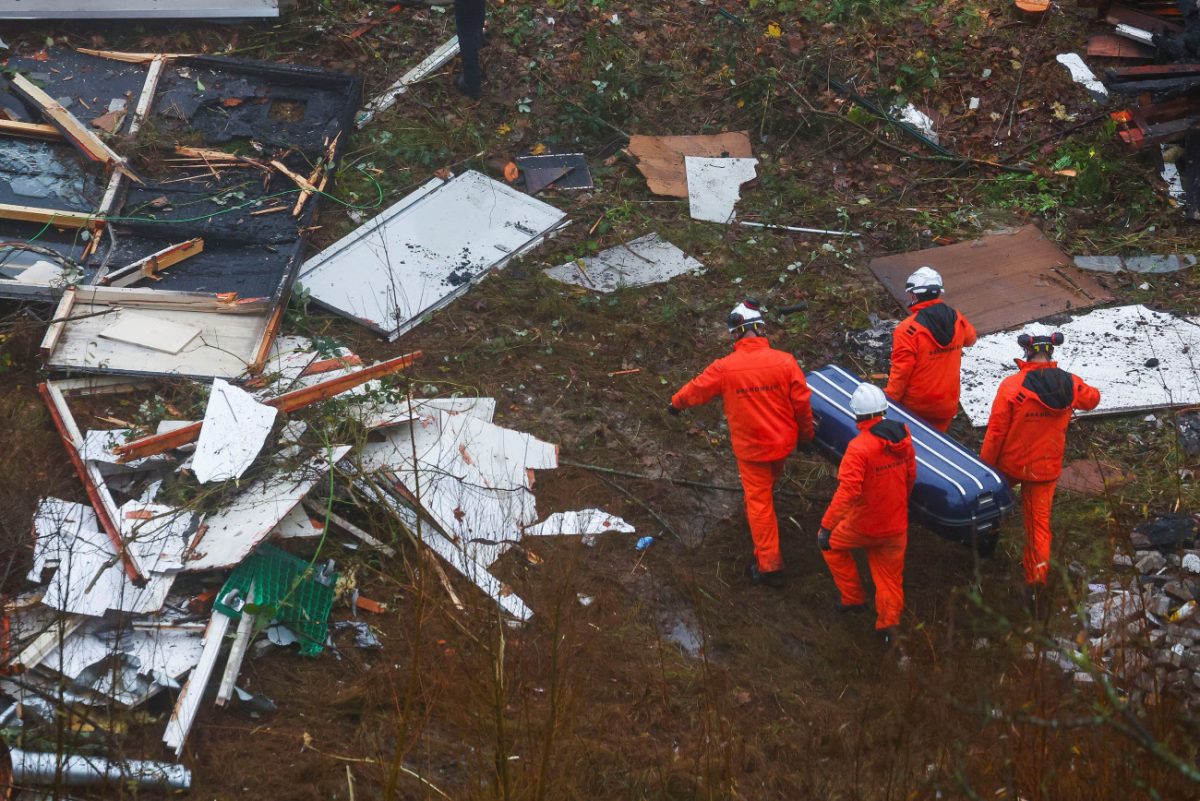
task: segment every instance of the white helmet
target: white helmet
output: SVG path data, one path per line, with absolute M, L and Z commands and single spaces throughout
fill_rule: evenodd
M 929 266 L 921 266 L 907 278 L 905 286 L 906 291 L 918 295 L 940 295 L 943 290 L 943 280 L 939 273 Z
M 742 330 L 748 326 L 761 326 L 765 324 L 759 301 L 752 299 L 747 299 L 740 303 L 732 310 L 727 319 L 727 326 L 730 333 L 734 333 Z
M 857 387 L 850 398 L 850 408 L 857 418 L 863 418 L 884 413 L 888 407 L 888 401 L 883 391 L 878 387 L 872 384 L 864 382 Z

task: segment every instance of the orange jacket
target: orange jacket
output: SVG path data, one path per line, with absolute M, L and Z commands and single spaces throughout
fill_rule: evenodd
M 1067 428 L 1074 410 L 1093 410 L 1100 402 L 1100 393 L 1077 376 L 1058 368 L 1055 362 L 1028 362 L 1017 359 L 1019 372 L 1003 379 L 994 401 L 981 454 L 982 460 L 996 467 L 1014 481 L 1049 481 L 1057 479 L 1061 473 Z
M 841 461 L 838 473 L 838 488 L 821 522 L 822 527 L 831 531 L 844 522 L 852 531 L 866 536 L 887 537 L 907 532 L 908 522 L 908 499 L 916 479 L 916 462 L 911 437 L 906 426 L 898 421 L 874 418 L 857 423 L 860 432 L 848 445 Z
M 784 458 L 796 447 L 797 441 L 808 442 L 813 439 L 813 424 L 808 386 L 796 359 L 786 352 L 770 348 L 767 339 L 762 337 L 745 337 L 734 342 L 734 353 L 713 362 L 698 376 L 690 381 L 672 397 L 672 406 L 682 409 L 703 404 L 721 395 L 730 431 L 733 451 L 737 458 L 749 461 L 773 461 Z
M 898 324 L 894 332 L 889 379 L 885 392 L 889 399 L 903 405 L 920 416 L 932 419 L 949 419 L 958 412 L 962 348 L 973 345 L 977 337 L 975 329 L 963 315 L 939 299 L 915 304 L 911 308 L 914 313 Z

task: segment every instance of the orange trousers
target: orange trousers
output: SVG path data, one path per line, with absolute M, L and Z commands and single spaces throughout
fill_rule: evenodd
M 1026 536 L 1023 558 L 1023 563 L 1027 584 L 1046 584 L 1050 558 L 1052 535 L 1050 526 L 1053 499 L 1056 487 L 1057 480 L 1040 482 L 1020 481 L 1025 532 Z
M 831 532 L 830 549 L 822 553 L 840 593 L 842 603 L 848 606 L 866 603 L 866 598 L 852 550 L 859 548 L 865 550 L 872 579 L 875 585 L 876 629 L 898 626 L 904 605 L 903 572 L 908 533 L 884 537 L 866 536 L 853 531 L 843 523 Z
M 781 570 L 783 565 L 779 541 L 778 524 L 774 506 L 773 492 L 775 484 L 783 471 L 784 460 L 765 462 L 749 461 L 738 459 L 738 467 L 743 488 L 745 509 L 758 568 L 763 573 Z

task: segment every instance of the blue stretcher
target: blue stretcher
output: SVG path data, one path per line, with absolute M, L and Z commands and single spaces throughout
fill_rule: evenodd
M 1013 493 L 1004 477 L 954 440 L 926 424 L 901 406 L 891 403 L 885 417 L 906 423 L 911 433 L 917 460 L 917 478 L 910 500 L 910 516 L 944 538 L 974 546 L 983 554 L 994 549 L 1003 517 L 1011 510 L 1014 502 Z M 829 365 L 806 375 L 811 392 L 815 426 L 815 446 L 828 458 L 837 463 L 851 440 L 858 434 L 854 416 L 849 407 L 850 397 L 862 380 L 840 367 Z

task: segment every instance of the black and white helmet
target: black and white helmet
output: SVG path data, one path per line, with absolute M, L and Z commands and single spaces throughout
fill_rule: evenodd
M 730 333 L 744 332 L 748 328 L 765 327 L 763 312 L 758 301 L 754 299 L 746 299 L 740 303 L 732 310 L 727 319 L 727 326 Z

